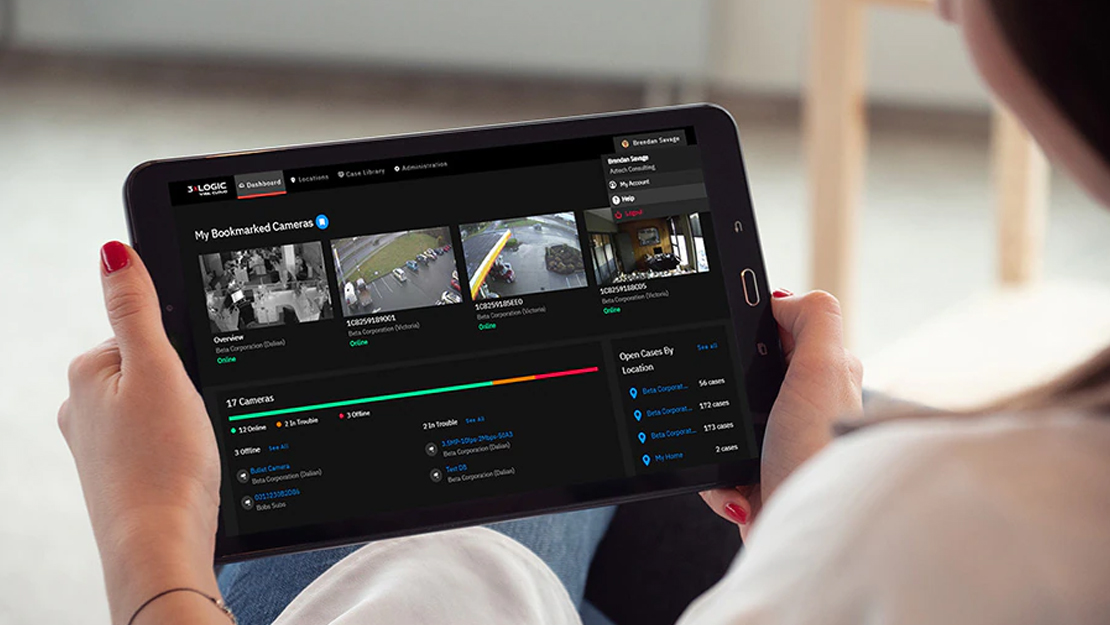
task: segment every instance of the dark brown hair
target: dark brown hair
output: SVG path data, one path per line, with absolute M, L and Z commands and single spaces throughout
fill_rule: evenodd
M 1100 155 L 1110 165 L 1110 0 L 989 0 L 989 5 L 1001 28 L 1004 37 L 1018 58 L 1061 112 Z

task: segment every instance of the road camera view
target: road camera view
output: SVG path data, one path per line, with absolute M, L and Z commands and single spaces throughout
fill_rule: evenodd
M 212 333 L 220 333 L 262 327 L 312 322 L 332 317 L 330 293 L 324 268 L 322 246 L 318 241 L 207 254 L 198 257 L 205 289 L 207 310 Z
M 709 265 L 699 215 L 695 213 L 658 218 L 617 222 L 610 208 L 585 211 L 585 222 L 591 247 L 591 257 L 599 285 L 604 286 L 612 284 L 709 272 Z
M 449 228 L 443 227 L 364 235 L 332 241 L 332 249 L 343 302 L 344 317 L 459 303 L 463 300 Z
M 587 287 L 583 256 L 579 244 L 577 222 L 572 211 L 538 216 L 472 223 L 461 226 L 462 240 L 471 295 L 474 300 L 505 297 Z

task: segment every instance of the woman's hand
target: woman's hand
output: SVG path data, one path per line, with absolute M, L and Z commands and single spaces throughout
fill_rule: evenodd
M 69 370 L 70 396 L 59 410 L 58 423 L 75 459 L 105 573 L 114 622 L 124 622 L 141 603 L 156 593 L 175 586 L 190 586 L 217 596 L 212 566 L 219 499 L 220 472 L 217 447 L 206 410 L 163 330 L 158 299 L 149 275 L 133 249 L 113 241 L 102 248 L 102 277 L 106 307 L 115 337 L 75 359 Z M 165 604 L 195 602 L 196 598 L 176 597 Z
M 720 516 L 739 525 L 742 537 L 746 538 L 748 529 L 762 505 L 794 470 L 821 450 L 831 439 L 832 424 L 838 419 L 862 412 L 862 366 L 859 360 L 844 349 L 841 312 L 838 301 L 827 293 L 818 290 L 798 297 L 787 291 L 778 290 L 773 293 L 772 309 L 777 321 L 788 367 L 785 379 L 770 416 L 763 446 L 760 484 L 732 489 L 718 489 L 701 493 L 704 500 Z

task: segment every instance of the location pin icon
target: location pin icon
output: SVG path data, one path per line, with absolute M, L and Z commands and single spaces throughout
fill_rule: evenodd
M 639 410 L 635 410 L 633 414 L 634 418 L 638 421 L 640 421 L 641 420 L 643 416 L 641 411 Z
M 636 398 L 638 394 L 637 390 L 635 387 L 631 387 L 633 388 L 630 388 L 629 393 L 632 399 Z
M 645 466 L 647 466 L 650 464 L 651 460 L 650 456 L 646 454 L 645 453 L 642 457 L 642 461 Z
M 641 432 L 637 435 L 639 440 L 642 444 L 646 442 L 646 437 L 645 433 Z

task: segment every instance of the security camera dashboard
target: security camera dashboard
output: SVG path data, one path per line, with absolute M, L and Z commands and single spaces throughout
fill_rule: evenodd
M 699 107 L 422 136 L 163 162 L 138 167 L 126 190 L 132 236 L 154 275 L 171 335 L 208 407 L 221 452 L 223 471 L 218 559 L 222 561 L 600 504 L 756 479 L 762 427 L 782 378 L 782 362 L 734 127 L 717 108 Z

